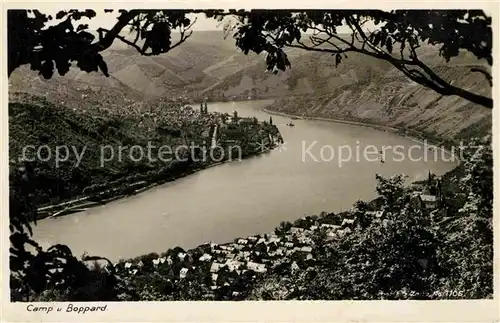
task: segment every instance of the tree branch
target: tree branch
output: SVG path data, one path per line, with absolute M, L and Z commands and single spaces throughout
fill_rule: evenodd
M 490 73 L 489 74 L 486 70 L 479 68 L 471 68 L 471 72 L 478 72 L 484 75 L 488 82 L 489 82 L 490 86 L 493 86 L 492 77 Z
M 402 72 L 412 80 L 418 83 L 428 87 L 443 95 L 456 95 L 475 103 L 488 108 L 493 108 L 493 99 L 483 96 L 482 96 L 452 85 L 433 72 L 434 71 L 417 58 L 416 50 L 420 45 L 416 43 L 411 44 L 411 60 L 401 59 L 397 59 L 382 49 L 372 44 L 360 26 L 356 21 L 348 19 L 350 24 L 357 30 L 368 46 L 377 52 L 378 56 L 388 62 Z M 422 73 L 415 70 L 408 70 L 407 66 L 417 66 L 423 70 L 429 77 L 425 77 Z M 362 53 L 367 54 L 366 51 L 359 51 Z
M 91 50 L 94 50 L 98 52 L 102 51 L 110 47 L 115 39 L 117 37 L 124 27 L 128 25 L 130 21 L 136 17 L 140 14 L 140 10 L 130 10 L 122 13 L 118 19 L 118 22 L 114 25 L 112 29 L 108 31 L 101 28 L 96 31 L 107 31 L 105 36 L 103 38 L 100 32 L 100 39 L 98 43 L 93 44 Z

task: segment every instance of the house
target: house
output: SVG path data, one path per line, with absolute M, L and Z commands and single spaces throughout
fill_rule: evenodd
M 355 224 L 354 223 L 355 220 L 353 219 L 343 219 L 341 227 L 342 226 L 343 228 L 343 226 Z
M 257 242 L 257 244 L 265 243 L 266 241 L 266 239 L 264 238 L 260 238 Z
M 421 194 L 419 197 L 422 205 L 425 209 L 432 210 L 436 208 L 437 208 L 437 200 L 436 196 L 433 195 Z
M 304 229 L 303 228 L 293 227 L 290 229 L 291 232 L 296 234 L 304 231 Z
M 327 233 L 327 237 L 335 238 L 337 237 L 337 233 L 333 231 L 331 231 Z
M 210 261 L 212 258 L 213 257 L 209 254 L 206 253 L 202 255 L 199 259 L 199 261 Z
M 250 270 L 254 270 L 253 271 L 262 273 L 267 271 L 264 264 L 252 262 L 248 262 L 247 264 L 247 268 Z
M 311 229 L 309 230 L 314 231 L 318 229 L 318 226 L 314 225 L 309 228 Z
M 242 238 L 238 239 L 237 243 L 241 245 L 245 245 L 249 242 L 248 241 L 247 239 L 240 239 Z
M 267 244 L 276 243 L 278 243 L 282 240 L 276 236 L 271 236 L 267 242 Z
M 291 242 L 287 242 L 283 245 L 288 248 L 293 248 L 294 246 L 295 245 Z
M 180 279 L 182 279 L 186 277 L 189 270 L 188 268 L 182 268 L 180 271 Z
M 238 261 L 233 260 L 230 260 L 226 261 L 226 263 L 227 266 L 230 271 L 233 271 L 237 269 L 241 266 L 243 265 L 243 263 Z
M 326 224 L 321 224 L 322 229 L 323 228 L 335 229 L 339 229 L 342 227 L 338 225 Z
M 302 237 L 307 236 L 309 236 L 313 234 L 314 233 L 313 231 L 304 229 L 305 230 L 301 231 L 301 235 Z
M 296 262 L 295 261 L 291 264 L 291 268 L 292 272 L 294 272 L 300 270 L 300 268 Z
M 313 243 L 312 239 L 308 237 L 299 237 L 299 239 L 298 239 L 300 243 L 304 244 L 308 244 L 309 245 Z
M 304 252 L 310 253 L 312 251 L 312 247 L 308 246 L 305 246 L 300 249 L 303 253 Z
M 219 271 L 220 269 L 220 268 L 224 267 L 224 264 L 219 263 L 215 262 L 214 261 L 211 265 L 210 272 L 214 273 Z
M 257 241 L 257 237 L 253 236 L 251 236 L 247 238 L 248 240 L 254 243 Z

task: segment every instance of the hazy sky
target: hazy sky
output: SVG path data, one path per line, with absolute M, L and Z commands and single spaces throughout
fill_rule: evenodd
M 97 16 L 91 19 L 83 18 L 78 22 L 85 23 L 89 25 L 89 29 L 94 30 L 98 29 L 100 27 L 108 29 L 112 27 L 116 22 L 116 18 L 118 17 L 119 13 L 115 11 L 111 13 L 105 13 L 101 11 L 96 10 Z M 192 29 L 192 30 L 196 31 L 197 30 L 201 31 L 206 30 L 222 30 L 222 23 L 217 21 L 214 19 L 207 19 L 204 14 L 198 14 L 196 15 L 189 15 L 190 18 L 197 18 L 196 22 Z M 52 15 L 54 18 L 59 9 L 50 11 L 44 10 L 43 13 Z M 346 33 L 351 30 L 347 27 L 342 27 L 337 29 L 339 33 Z M 59 22 L 60 20 L 51 22 L 54 23 Z
M 116 22 L 116 18 L 120 15 L 117 11 L 110 13 L 105 13 L 101 11 L 96 10 L 97 16 L 91 19 L 83 18 L 78 23 L 84 23 L 89 25 L 89 29 L 94 30 L 98 29 L 100 27 L 108 29 L 112 27 Z M 214 19 L 207 19 L 204 14 L 198 14 L 196 15 L 189 15 L 190 18 L 197 18 L 196 22 L 192 29 L 195 30 L 222 30 L 222 24 Z M 51 11 L 45 10 L 41 12 L 51 15 L 54 17 L 60 9 Z M 51 23 L 56 23 L 61 20 L 56 20 Z

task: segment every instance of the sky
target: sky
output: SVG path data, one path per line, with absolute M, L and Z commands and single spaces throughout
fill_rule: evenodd
M 91 19 L 83 18 L 78 22 L 84 24 L 88 24 L 90 30 L 96 30 L 100 27 L 107 29 L 110 29 L 116 22 L 116 18 L 118 17 L 119 13 L 115 11 L 111 13 L 105 13 L 102 11 L 97 11 L 96 9 L 97 16 Z M 214 19 L 207 19 L 204 14 L 191 14 L 188 18 L 197 18 L 196 22 L 192 28 L 193 31 L 222 30 L 224 24 Z M 351 30 L 347 26 L 343 26 L 337 29 L 339 33 L 347 33 Z M 51 10 L 53 11 L 44 10 L 43 13 L 50 15 L 54 17 L 60 9 L 56 10 Z M 51 24 L 55 24 L 61 21 L 54 19 Z
M 86 18 L 82 18 L 79 22 L 80 23 L 89 25 L 89 29 L 96 30 L 100 27 L 107 29 L 111 29 L 117 20 L 116 19 L 120 14 L 116 11 L 109 13 L 105 13 L 101 11 L 100 12 L 96 10 L 97 16 L 91 19 Z M 197 30 L 201 31 L 212 30 L 222 30 L 222 24 L 214 19 L 207 19 L 204 14 L 199 14 L 195 15 L 193 14 L 188 16 L 191 18 L 197 18 L 196 22 L 192 29 L 192 30 L 196 31 Z M 50 15 L 54 17 L 60 9 L 56 10 L 51 10 L 53 11 L 44 10 L 43 13 Z M 62 20 L 56 20 L 54 19 L 51 24 L 56 24 Z

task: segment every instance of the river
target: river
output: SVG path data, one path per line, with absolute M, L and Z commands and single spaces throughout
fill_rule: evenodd
M 271 232 L 282 221 L 292 221 L 305 215 L 318 214 L 322 211 L 335 212 L 349 209 L 357 199 L 368 200 L 375 198 L 375 174 L 389 176 L 398 173 L 405 173 L 411 181 L 427 178 L 428 172 L 442 174 L 454 168 L 457 163 L 450 161 L 448 155 L 426 151 L 422 145 L 404 137 L 367 127 L 323 121 L 303 120 L 293 120 L 294 127 L 287 126 L 289 118 L 272 115 L 273 123 L 278 126 L 286 143 L 269 153 L 212 167 L 169 183 L 151 189 L 134 196 L 115 201 L 83 212 L 57 218 L 49 218 L 39 221 L 34 230 L 35 239 L 45 247 L 57 243 L 67 244 L 78 257 L 85 252 L 92 255 L 104 256 L 114 261 L 133 257 L 152 252 L 160 253 L 176 246 L 191 248 L 208 241 L 222 243 L 253 234 Z M 270 101 L 249 101 L 245 102 L 211 103 L 208 110 L 231 113 L 236 110 L 239 116 L 254 116 L 261 120 L 269 120 L 270 115 L 261 110 Z M 382 164 L 379 151 L 384 149 L 386 153 Z

